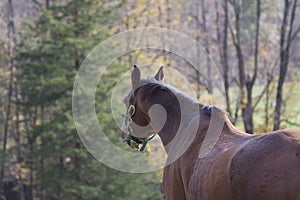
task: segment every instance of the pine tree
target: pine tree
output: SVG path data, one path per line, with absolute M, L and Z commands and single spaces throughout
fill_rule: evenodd
M 122 173 L 104 166 L 90 156 L 81 143 L 76 133 L 72 115 L 72 89 L 76 73 L 83 59 L 92 48 L 107 36 L 105 31 L 108 23 L 111 15 L 115 12 L 92 0 L 83 1 L 73 0 L 65 5 L 53 4 L 47 9 L 35 24 L 28 24 L 28 30 L 23 33 L 23 41 L 20 45 L 19 61 L 21 70 L 19 74 L 21 82 L 22 105 L 24 109 L 25 125 L 27 141 L 26 147 L 29 151 L 27 158 L 27 165 L 30 169 L 32 178 L 30 184 L 33 188 L 33 193 L 38 194 L 39 199 L 131 199 L 135 198 L 144 199 L 154 199 L 159 193 L 150 190 L 155 187 L 155 191 L 160 191 L 154 174 L 147 174 L 143 175 Z M 104 118 L 108 124 L 112 124 L 113 120 L 112 116 L 100 114 L 99 118 Z M 119 74 L 122 70 L 109 75 L 111 80 L 116 81 Z M 103 128 L 109 133 L 116 132 L 120 130 L 113 131 L 111 125 Z

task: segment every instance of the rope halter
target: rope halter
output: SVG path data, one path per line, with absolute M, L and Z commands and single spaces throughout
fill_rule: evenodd
M 128 108 L 128 109 L 124 118 L 124 130 L 127 135 L 123 140 L 123 142 L 127 142 L 130 147 L 136 149 L 137 149 L 142 152 L 145 149 L 148 142 L 155 137 L 156 133 L 151 135 L 147 138 L 138 138 L 134 136 L 135 134 L 132 127 L 132 121 L 133 123 L 132 117 L 135 113 L 135 109 L 136 110 L 134 105 L 130 105 Z M 140 148 L 139 145 L 142 144 L 142 145 Z

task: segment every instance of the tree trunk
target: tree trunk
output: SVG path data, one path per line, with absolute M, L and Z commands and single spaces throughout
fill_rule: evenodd
M 15 36 L 16 30 L 15 32 L 14 17 L 14 12 L 12 0 L 8 0 L 7 4 L 8 8 L 8 20 L 7 24 L 8 32 L 7 30 L 8 46 L 7 50 L 9 61 L 9 79 L 8 88 L 7 103 L 5 112 L 5 118 L 3 136 L 3 141 L 2 152 L 3 152 L 1 165 L 0 178 L 0 189 L 2 195 L 4 173 L 5 171 L 6 156 L 7 150 L 7 143 L 9 126 L 11 115 L 11 108 L 13 89 L 13 83 L 15 62 L 15 50 L 16 52 L 15 46 L 16 42 L 15 41 Z
M 33 150 L 33 148 L 31 140 L 31 136 L 29 136 L 30 131 L 29 130 L 29 126 L 30 119 L 28 115 L 29 111 L 30 108 L 26 106 L 22 109 L 24 120 L 24 124 L 25 132 L 27 133 L 26 138 L 27 136 L 27 145 L 29 145 L 29 152 L 32 156 Z M 31 197 L 33 196 L 33 169 L 32 158 L 31 158 L 26 162 L 28 162 L 30 173 L 29 182 L 30 188 L 28 193 L 27 191 L 27 195 Z M 24 101 L 24 99 L 21 100 Z
M 43 182 L 44 176 L 44 157 L 40 157 L 40 181 L 39 194 L 40 200 L 43 200 L 44 198 L 44 180 Z M 43 133 L 44 129 L 44 107 L 42 104 L 41 109 L 41 133 Z M 45 142 L 45 140 L 43 134 L 41 134 L 41 146 L 43 146 Z
M 228 54 L 228 1 L 224 0 L 222 6 L 222 7 L 224 14 L 223 30 L 222 30 L 224 35 L 223 38 L 221 37 L 220 20 L 219 6 L 218 1 L 215 1 L 216 19 L 216 23 L 215 21 L 217 33 L 217 38 L 219 50 L 220 62 L 223 68 L 224 89 L 225 89 L 226 109 L 230 116 L 232 115 L 231 111 L 231 107 L 229 91 L 229 75 Z
M 204 35 L 204 47 L 207 54 L 206 59 L 207 71 L 206 75 L 207 77 L 207 81 L 208 93 L 211 94 L 213 93 L 212 76 L 211 68 L 209 55 L 210 55 L 209 42 L 209 36 L 207 28 L 206 11 L 207 8 L 205 6 L 204 0 L 201 0 L 201 11 L 203 23 L 202 23 Z
M 224 81 L 225 91 L 226 105 L 226 109 L 230 116 L 231 116 L 231 109 L 229 91 L 229 78 L 228 74 L 229 70 L 228 59 L 228 22 L 228 4 L 227 0 L 225 0 L 223 8 L 225 16 L 224 23 L 224 29 L 223 48 L 223 56 L 224 74 Z
M 201 82 L 200 78 L 201 78 L 200 72 L 196 69 L 195 68 L 195 73 L 196 87 L 196 91 L 197 99 L 199 100 L 201 95 L 200 91 L 201 87 Z M 199 7 L 200 9 L 199 3 L 197 0 L 196 5 L 197 9 L 197 13 L 193 16 L 196 22 L 196 27 L 198 27 L 200 28 L 199 14 L 200 12 Z M 200 55 L 201 53 L 200 48 L 197 48 L 197 58 L 196 63 L 198 70 L 200 66 Z M 196 33 L 196 41 L 198 46 L 200 46 L 201 41 L 200 34 L 197 30 Z
M 239 80 L 240 100 L 240 105 L 239 105 L 242 109 L 242 117 L 245 129 L 246 132 L 251 133 L 253 125 L 252 127 L 251 121 L 249 121 L 249 112 L 251 112 L 247 106 L 247 101 L 249 99 L 249 95 L 247 100 L 245 90 L 246 84 L 246 79 L 244 61 L 244 57 L 243 52 L 241 47 L 240 36 L 240 24 L 241 6 L 236 2 L 234 3 L 235 17 L 235 22 L 236 38 L 234 41 L 234 43 L 236 50 L 238 62 L 239 76 Z M 234 35 L 232 32 L 233 38 L 234 40 Z
M 283 87 L 285 80 L 286 74 L 288 69 L 289 61 L 289 57 L 290 45 L 292 41 L 292 36 L 294 21 L 297 5 L 297 0 L 294 0 L 293 2 L 292 8 L 291 5 L 292 1 L 286 0 L 285 1 L 283 18 L 281 28 L 280 49 L 280 68 L 278 84 L 277 89 L 276 99 L 276 103 L 274 115 L 274 123 L 273 130 L 277 130 L 280 128 L 281 116 L 281 110 L 283 99 Z M 288 18 L 290 12 L 291 14 L 289 25 L 288 22 Z
M 233 32 L 231 30 L 234 43 L 237 53 L 238 62 L 239 76 L 240 100 L 240 105 L 242 109 L 242 116 L 245 129 L 247 133 L 253 134 L 254 130 L 253 119 L 253 112 L 252 97 L 253 87 L 257 76 L 258 62 L 259 37 L 260 23 L 260 0 L 257 0 L 256 19 L 256 31 L 255 40 L 254 69 L 253 76 L 247 75 L 246 76 L 244 62 L 244 57 L 241 45 L 240 30 L 240 24 L 242 9 L 240 5 L 236 2 L 234 3 L 235 17 L 236 23 L 235 21 L 236 36 L 235 40 Z
M 254 110 L 252 102 L 252 98 L 253 86 L 254 86 L 257 75 L 258 65 L 258 57 L 259 41 L 260 21 L 260 0 L 257 0 L 256 3 L 257 3 L 256 14 L 256 24 L 255 43 L 254 62 L 254 70 L 252 78 L 251 79 L 249 75 L 246 80 L 246 81 L 247 101 L 246 106 L 244 109 L 244 120 L 245 128 L 248 133 L 253 134 L 254 130 L 253 117 L 253 112 Z
M 16 80 L 14 85 L 15 89 L 15 102 L 16 100 L 15 107 L 15 119 L 16 117 L 15 124 L 15 133 L 16 131 L 15 143 L 17 151 L 17 165 L 18 163 L 21 167 L 23 160 L 21 154 L 22 154 L 21 150 L 21 143 L 20 124 L 20 103 L 18 86 L 19 82 L 18 83 L 19 79 L 17 75 L 16 76 Z M 21 169 L 18 173 L 19 177 L 18 182 L 19 192 L 19 196 L 20 200 L 25 200 L 24 185 L 25 181 L 22 176 L 22 171 Z M 17 69 L 16 70 L 17 72 Z

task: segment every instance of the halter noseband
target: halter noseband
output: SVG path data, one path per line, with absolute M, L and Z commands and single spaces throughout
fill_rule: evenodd
M 138 138 L 132 135 L 135 135 L 132 126 L 132 117 L 135 113 L 135 106 L 131 104 L 130 106 L 129 106 L 124 119 L 124 128 L 127 134 L 128 134 L 123 140 L 123 142 L 127 142 L 128 143 L 130 147 L 139 149 L 139 151 L 144 151 L 145 148 L 148 142 L 155 137 L 156 134 L 152 134 L 150 137 L 146 138 Z M 142 144 L 141 148 L 139 148 L 139 144 Z

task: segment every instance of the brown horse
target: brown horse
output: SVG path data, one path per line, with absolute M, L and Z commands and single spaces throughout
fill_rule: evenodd
M 243 200 L 300 200 L 300 131 L 279 131 L 258 135 L 251 135 L 244 133 L 233 126 L 224 112 L 215 107 L 207 106 L 197 103 L 175 89 L 161 82 L 164 77 L 162 67 L 155 76 L 140 80 L 140 70 L 135 65 L 131 78 L 133 90 L 128 95 L 124 101 L 128 108 L 125 120 L 125 129 L 122 133 L 122 137 L 131 147 L 139 148 L 140 143 L 144 147 L 151 138 L 153 133 L 157 132 L 168 154 L 168 159 L 173 158 L 167 164 L 164 170 L 163 181 L 163 189 L 167 200 Z M 207 134 L 212 121 L 214 110 L 216 114 L 215 117 L 222 125 L 216 141 L 212 144 L 213 148 L 204 156 L 200 156 L 200 151 Z M 194 111 L 182 114 L 181 101 L 194 106 Z M 161 111 L 159 104 L 166 110 Z M 180 147 L 188 144 L 187 148 Z M 192 134 L 194 128 L 196 134 Z

